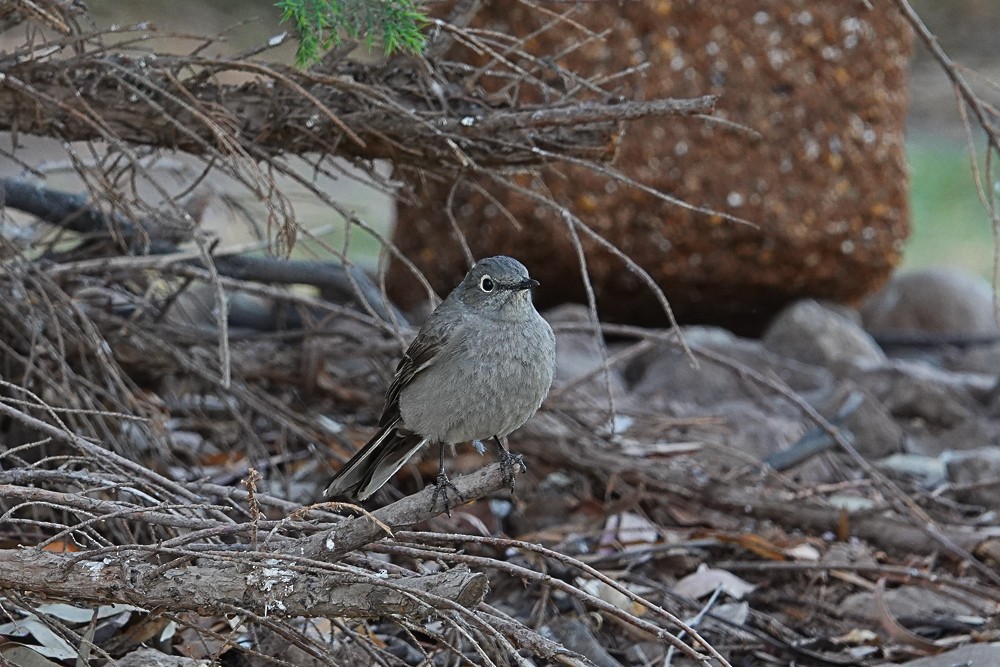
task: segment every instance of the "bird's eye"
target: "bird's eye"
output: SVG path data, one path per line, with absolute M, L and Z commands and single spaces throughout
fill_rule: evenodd
M 495 284 L 491 277 L 486 275 L 481 278 L 480 284 L 481 290 L 487 293 L 491 292 L 495 289 Z

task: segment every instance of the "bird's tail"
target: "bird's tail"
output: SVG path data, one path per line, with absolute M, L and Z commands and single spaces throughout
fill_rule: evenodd
M 383 428 L 337 472 L 325 492 L 326 497 L 334 497 L 348 495 L 364 501 L 376 491 L 401 468 L 404 464 L 427 440 L 414 433 L 398 429 L 394 423 Z

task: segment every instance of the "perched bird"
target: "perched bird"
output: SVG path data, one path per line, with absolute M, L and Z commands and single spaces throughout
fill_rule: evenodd
M 339 470 L 324 493 L 331 497 L 350 495 L 362 500 L 372 495 L 419 449 L 430 442 L 439 444 L 440 467 L 434 499 L 443 490 L 448 510 L 447 486 L 451 486 L 444 468 L 444 446 L 472 441 L 482 454 L 481 441 L 492 438 L 497 443 L 501 463 L 513 488 L 514 465 L 523 463 L 507 449 L 507 436 L 526 422 L 537 410 L 550 389 L 555 370 L 555 337 L 549 325 L 535 310 L 530 291 L 539 285 L 520 262 L 503 255 L 480 260 L 426 321 L 400 361 L 387 394 L 377 434 Z

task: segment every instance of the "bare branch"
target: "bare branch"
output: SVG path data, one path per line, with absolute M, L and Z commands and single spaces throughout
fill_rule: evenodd
M 242 608 L 264 616 L 320 616 L 377 617 L 389 614 L 419 615 L 428 613 L 428 606 L 417 597 L 420 593 L 431 593 L 465 606 L 476 606 L 488 590 L 486 575 L 455 569 L 442 573 L 397 579 L 339 572 L 307 570 L 293 566 L 276 555 L 274 559 L 249 559 L 169 569 L 164 575 L 160 568 L 133 555 L 107 556 L 98 561 L 81 559 L 79 554 L 60 554 L 34 549 L 8 550 L 0 550 L 0 589 L 25 590 L 44 597 L 108 604 L 119 603 L 169 611 L 197 611 L 207 614 L 226 614 Z
M 446 105 L 458 111 L 444 113 L 435 99 L 417 99 L 400 92 L 397 99 L 387 98 L 386 88 L 360 83 L 372 74 L 347 70 L 327 74 L 303 73 L 276 65 L 265 66 L 244 61 L 160 55 L 141 59 L 74 58 L 56 63 L 33 61 L 6 66 L 0 77 L 0 129 L 57 137 L 70 141 L 113 137 L 130 143 L 178 149 L 194 154 L 247 152 L 266 155 L 330 152 L 368 160 L 388 159 L 399 165 L 460 169 L 470 160 L 483 167 L 539 165 L 545 160 L 531 149 L 535 147 L 588 159 L 610 159 L 619 121 L 651 116 L 711 113 L 716 98 L 708 96 L 692 100 L 629 101 L 618 104 L 569 103 L 553 108 L 494 109 L 486 103 L 470 104 L 467 99 Z M 210 75 L 227 71 L 251 73 L 259 80 L 240 86 L 215 85 Z M 204 75 L 180 81 L 173 73 L 197 67 Z
M 385 528 L 366 516 L 352 519 L 330 531 L 307 538 L 301 551 L 295 551 L 309 558 L 326 561 L 337 561 L 349 553 L 386 536 Z M 435 508 L 432 504 L 435 488 L 428 486 L 420 492 L 406 497 L 394 503 L 373 512 L 372 516 L 391 530 L 410 526 L 438 515 L 443 511 L 443 507 Z M 501 463 L 494 463 L 474 473 L 454 479 L 455 493 L 464 503 L 495 493 L 508 486 Z

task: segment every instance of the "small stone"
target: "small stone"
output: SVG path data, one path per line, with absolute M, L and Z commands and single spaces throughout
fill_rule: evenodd
M 576 652 L 585 657 L 598 667 L 622 667 L 621 663 L 611 656 L 596 638 L 588 625 L 581 620 L 562 617 L 554 617 L 541 631 L 542 635 L 555 639 L 571 650 Z
M 946 358 L 944 363 L 949 370 L 976 373 L 994 374 L 1000 378 L 1000 341 L 994 343 L 969 346 L 956 353 L 953 353 Z
M 868 392 L 848 381 L 833 394 L 822 406 L 821 411 L 827 419 L 833 420 L 836 413 L 850 394 L 855 391 L 860 397 L 860 405 L 844 418 L 843 424 L 835 424 L 852 434 L 854 448 L 867 459 L 878 459 L 902 451 L 906 434 L 883 404 Z
M 877 667 L 983 667 L 1000 665 L 1000 642 L 991 644 L 971 644 L 933 656 L 925 657 L 901 663 L 882 663 Z
M 960 501 L 995 509 L 1000 507 L 1000 493 L 996 492 L 1000 484 L 1000 447 L 992 446 L 960 451 L 946 452 L 942 457 L 950 482 L 959 487 L 970 486 L 974 488 L 958 489 L 954 496 Z
M 955 373 L 936 368 L 926 363 L 903 360 L 894 360 L 886 364 L 859 370 L 851 377 L 855 382 L 869 391 L 897 418 L 919 419 L 937 426 L 950 427 L 969 418 L 984 405 L 978 399 L 985 399 L 992 386 L 992 378 L 981 374 Z
M 712 408 L 712 414 L 724 418 L 729 431 L 724 438 L 724 444 L 741 453 L 762 460 L 772 453 L 788 448 L 796 442 L 806 430 L 801 420 L 782 415 L 778 412 L 751 401 L 731 401 L 718 404 Z
M 884 597 L 886 605 L 893 616 L 901 622 L 917 619 L 925 619 L 934 614 L 949 616 L 978 614 L 978 610 L 949 595 L 918 586 L 904 586 L 887 590 Z M 840 604 L 840 609 L 851 617 L 878 620 L 873 593 L 865 591 L 848 595 Z
M 897 453 L 876 462 L 876 466 L 890 477 L 915 482 L 924 488 L 932 488 L 942 483 L 946 477 L 946 469 L 944 463 L 940 458 L 908 453 Z
M 944 429 L 935 428 L 911 429 L 910 439 L 908 447 L 909 451 L 925 455 L 936 456 L 949 451 L 960 451 L 974 449 L 989 445 L 1000 446 L 1000 420 L 983 418 L 974 416 L 950 428 Z
M 773 352 L 807 363 L 829 368 L 835 372 L 856 365 L 872 365 L 886 362 L 886 356 L 879 346 L 857 321 L 845 314 L 845 309 L 827 306 L 811 299 L 804 299 L 793 304 L 780 313 L 770 325 L 762 338 L 765 348 Z

